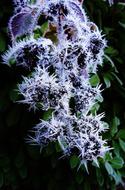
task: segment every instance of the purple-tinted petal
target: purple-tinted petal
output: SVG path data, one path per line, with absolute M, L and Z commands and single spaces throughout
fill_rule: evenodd
M 76 3 L 72 1 L 69 1 L 69 5 L 70 7 L 79 18 L 83 21 L 85 21 L 85 17 L 86 18 L 82 8 L 80 7 L 82 6 L 80 6 Z
M 30 12 L 23 12 L 19 13 L 13 16 L 10 20 L 9 24 L 9 28 L 12 38 L 16 39 L 15 38 L 25 34 L 28 33 L 30 33 L 33 25 L 33 18 L 34 20 L 32 13 Z

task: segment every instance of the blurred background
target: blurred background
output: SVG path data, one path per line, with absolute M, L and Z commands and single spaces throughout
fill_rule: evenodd
M 108 43 L 108 46 L 105 51 L 105 56 L 103 66 L 98 68 L 98 74 L 91 77 L 91 82 L 96 85 L 99 81 L 105 89 L 102 93 L 104 100 L 100 105 L 95 105 L 100 110 L 97 112 L 105 111 L 105 121 L 109 123 L 110 128 L 108 132 L 104 134 L 104 138 L 108 139 L 108 144 L 114 148 L 111 152 L 106 154 L 105 162 L 100 159 L 100 168 L 96 167 L 89 163 L 89 175 L 82 166 L 78 171 L 78 158 L 74 155 L 70 158 L 59 159 L 62 155 L 57 145 L 51 144 L 40 153 L 39 147 L 29 145 L 26 141 L 28 131 L 39 122 L 39 118 L 48 117 L 44 112 L 38 112 L 28 111 L 28 106 L 17 103 L 18 97 L 17 91 L 15 90 L 22 79 L 22 75 L 27 75 L 27 71 L 22 68 L 13 65 L 10 67 L 3 64 L 0 57 L 0 190 L 21 190 L 25 189 L 36 190 L 124 190 L 125 188 L 125 138 L 125 3 L 120 3 L 116 2 L 111 8 L 108 3 L 101 0 L 85 0 L 83 6 L 87 14 L 91 21 L 95 22 L 106 38 Z M 11 0 L 0 0 L 0 54 L 2 55 L 7 48 L 9 43 L 11 44 L 7 31 L 7 25 L 10 17 L 13 13 L 13 5 Z

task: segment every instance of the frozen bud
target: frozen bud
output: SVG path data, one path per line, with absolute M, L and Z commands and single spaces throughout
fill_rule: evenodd
M 98 54 L 102 48 L 103 49 L 105 46 L 105 41 L 103 39 L 99 39 L 98 36 L 93 36 L 95 35 L 91 36 L 90 41 L 90 47 L 89 47 L 91 51 L 93 54 L 94 55 Z
M 34 129 L 35 135 L 34 140 L 35 141 L 31 143 L 35 143 L 38 144 L 42 147 L 46 146 L 49 142 L 56 141 L 58 136 L 61 134 L 61 130 L 62 130 L 61 128 L 63 123 L 59 121 L 52 119 L 48 121 L 43 121 L 42 119 L 41 123 L 38 124 Z
M 81 79 L 78 75 L 77 77 L 73 72 L 69 74 L 69 79 L 71 82 L 74 88 L 72 91 L 74 92 L 76 89 L 81 87 Z
M 80 136 L 76 141 L 76 146 L 79 150 L 79 155 L 81 158 L 81 160 L 92 161 L 98 158 L 99 157 L 103 157 L 105 153 L 106 152 L 110 149 L 106 146 L 106 142 L 103 140 L 102 139 L 99 135 L 92 134 L 90 135 L 86 135 L 80 134 Z
M 29 68 L 36 66 L 36 65 L 39 60 L 39 55 L 41 54 L 43 55 L 48 53 L 49 54 L 54 48 L 53 44 L 52 44 L 51 40 L 42 38 L 36 39 L 32 36 L 31 37 L 14 43 L 12 47 L 9 47 L 9 49 L 3 56 L 3 60 L 5 64 L 10 64 L 12 60 L 15 60 L 16 64 L 19 65 L 25 66 Z
M 81 80 L 81 78 L 75 77 L 73 79 L 73 75 L 72 78 L 74 88 L 72 90 L 72 95 L 71 108 L 72 109 L 74 114 L 80 112 L 86 113 L 89 112 L 89 111 L 95 103 L 98 98 L 98 97 L 102 96 L 100 94 L 101 90 L 100 92 L 100 86 L 98 86 L 95 88 L 91 87 L 89 83 L 84 80 Z
M 60 104 L 64 104 L 64 101 L 68 101 L 69 92 L 67 91 L 68 89 L 63 84 L 59 82 L 57 77 L 54 75 L 50 75 L 46 69 L 42 69 L 39 67 L 37 67 L 32 77 L 28 78 L 24 77 L 24 81 L 23 83 L 19 85 L 19 92 L 24 96 L 24 100 L 23 100 L 20 102 L 26 103 L 30 105 L 30 108 L 35 108 L 38 106 L 36 105 L 41 105 L 43 110 L 47 110 L 50 108 L 54 108 L 58 106 Z
M 104 114 L 101 114 L 99 115 L 94 116 L 90 115 L 82 115 L 77 121 L 77 126 L 80 131 L 84 134 L 84 133 L 89 135 L 94 134 L 98 134 L 99 132 L 99 134 L 104 131 L 108 129 L 104 127 L 104 125 L 103 121 L 100 120 L 104 117 Z

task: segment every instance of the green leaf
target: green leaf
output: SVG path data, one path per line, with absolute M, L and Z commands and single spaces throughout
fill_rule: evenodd
M 55 148 L 57 152 L 62 152 L 61 148 L 58 142 L 55 142 Z
M 124 163 L 124 160 L 120 157 L 116 157 L 112 159 L 111 162 L 113 168 L 118 169 L 122 168 Z
M 125 6 L 125 3 L 123 2 L 118 2 L 119 5 Z
M 100 95 L 99 94 L 96 98 L 97 101 L 98 99 L 98 102 L 103 102 L 103 97 Z
M 100 186 L 103 186 L 104 182 L 104 178 L 100 170 L 100 169 L 97 168 L 96 171 L 97 180 Z
M 117 133 L 118 129 L 119 124 L 120 126 L 120 122 L 119 118 L 115 116 L 112 121 L 112 122 L 111 126 L 112 124 L 111 129 L 111 135 L 113 136 Z
M 114 171 L 111 165 L 111 163 L 110 165 L 107 161 L 105 164 L 106 171 L 107 169 L 108 174 L 112 176 Z
M 112 143 L 114 150 L 115 155 L 119 157 L 120 155 L 120 148 L 118 142 L 117 142 L 113 140 Z
M 117 185 L 122 182 L 121 175 L 118 171 L 116 173 L 114 170 L 113 177 L 114 178 L 116 185 Z
M 107 161 L 110 161 L 112 158 L 112 156 L 110 152 L 106 152 L 104 159 Z
M 63 136 L 59 136 L 58 138 L 58 142 L 62 150 L 67 149 L 68 145 L 65 138 Z
M 99 109 L 100 108 L 100 104 L 97 103 L 93 105 L 91 109 L 91 113 L 94 115 Z
M 16 59 L 12 58 L 9 60 L 9 64 L 12 65 L 16 64 Z
M 114 56 L 118 55 L 118 51 L 112 47 L 110 45 L 109 47 L 105 49 L 105 53 L 110 55 Z
M 47 119 L 51 118 L 52 114 L 52 110 L 50 108 L 49 110 L 43 113 L 42 118 L 44 120 L 49 120 Z
M 124 139 L 125 139 L 125 130 L 124 129 L 120 129 L 117 135 L 117 137 Z
M 100 167 L 99 164 L 98 160 L 95 158 L 92 163 L 92 165 L 99 168 Z
M 90 78 L 90 82 L 92 86 L 96 86 L 100 83 L 100 79 L 99 79 L 98 75 L 94 74 L 96 75 L 94 75 Z
M 43 34 L 47 31 L 48 27 L 48 22 L 44 22 L 46 23 L 42 24 L 41 29 L 41 31 Z
M 105 75 L 103 78 L 107 89 L 108 88 L 112 85 L 111 84 L 110 79 Z
M 110 62 L 110 64 L 114 69 L 117 74 L 118 72 L 118 71 L 113 61 L 110 57 L 111 56 L 109 56 L 105 54 L 104 53 L 105 60 L 103 61 L 108 61 L 109 64 Z M 119 62 L 121 63 L 123 61 L 119 58 L 116 58 L 118 61 Z M 109 73 L 108 72 L 108 74 L 109 74 Z
M 79 158 L 77 156 L 73 155 L 70 159 L 70 165 L 72 169 L 76 167 L 77 166 L 79 162 Z
M 119 139 L 119 143 L 123 151 L 125 152 L 125 142 L 123 140 Z
M 125 23 L 123 23 L 119 21 L 120 22 L 118 22 L 120 26 L 122 26 L 125 30 Z

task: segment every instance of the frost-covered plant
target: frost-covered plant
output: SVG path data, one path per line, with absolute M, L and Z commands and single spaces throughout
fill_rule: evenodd
M 101 96 L 101 85 L 93 87 L 90 82 L 90 74 L 97 72 L 97 66 L 102 64 L 103 59 L 104 49 L 106 46 L 106 42 L 98 28 L 95 24 L 89 21 L 82 7 L 82 1 L 78 0 L 38 0 L 34 1 L 22 0 L 24 1 L 14 0 L 15 7 L 14 16 L 10 19 L 9 26 L 12 42 L 12 46 L 3 56 L 4 63 L 8 64 L 12 61 L 15 61 L 17 65 L 21 65 L 30 69 L 32 73 L 29 77 L 24 77 L 22 82 L 19 86 L 19 91 L 23 98 L 20 102 L 28 104 L 30 109 L 41 109 L 45 111 L 52 109 L 52 114 L 47 121 L 43 120 L 34 128 L 35 135 L 29 139 L 29 142 L 37 144 L 42 148 L 50 142 L 58 142 L 65 156 L 66 155 L 76 154 L 80 157 L 82 165 L 83 162 L 86 166 L 87 161 L 97 161 L 97 157 L 104 157 L 105 153 L 110 149 L 107 145 L 106 141 L 102 139 L 102 134 L 106 129 L 105 124 L 102 120 L 104 114 L 97 115 L 95 112 L 93 116 L 91 111 L 95 103 L 97 103 Z M 35 38 L 34 32 L 36 28 L 39 28 L 38 21 L 41 15 L 48 23 L 48 28 L 45 32 L 42 37 Z M 50 30 L 54 29 L 57 39 L 56 41 L 47 38 L 47 34 Z M 20 26 L 20 22 L 22 22 L 22 27 Z M 26 38 L 24 37 L 29 34 Z

